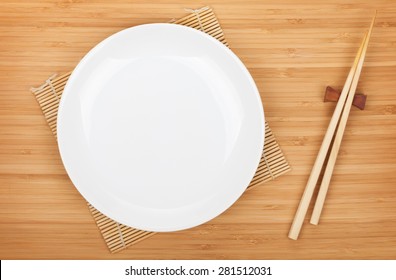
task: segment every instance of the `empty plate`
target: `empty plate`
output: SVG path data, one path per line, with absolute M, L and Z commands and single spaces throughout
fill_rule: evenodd
M 76 187 L 86 200 L 102 213 L 120 223 L 143 230 L 156 231 L 172 231 L 190 228 L 206 222 L 223 212 L 237 200 L 249 184 L 259 164 L 264 142 L 264 119 L 263 108 L 257 88 L 249 72 L 233 52 L 214 38 L 200 31 L 175 24 L 149 24 L 126 29 L 109 37 L 97 45 L 82 59 L 67 82 L 59 107 L 57 128 L 60 153 L 66 170 Z

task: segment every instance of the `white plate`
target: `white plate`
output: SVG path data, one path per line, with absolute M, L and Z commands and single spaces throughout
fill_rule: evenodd
M 61 156 L 68 174 L 80 193 L 99 211 L 122 224 L 149 231 L 172 231 L 190 228 L 206 222 L 217 216 L 233 204 L 245 190 L 254 175 L 260 159 L 264 142 L 264 117 L 262 105 L 256 85 L 245 67 L 233 52 L 211 36 L 191 28 L 173 24 L 149 24 L 126 29 L 107 38 L 91 50 L 81 61 L 72 74 L 66 86 L 60 103 L 58 115 L 58 142 Z

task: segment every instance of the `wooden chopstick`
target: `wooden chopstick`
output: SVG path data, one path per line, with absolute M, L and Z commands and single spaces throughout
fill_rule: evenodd
M 331 142 L 333 138 L 335 130 L 339 121 L 340 117 L 354 77 L 366 40 L 368 34 L 366 34 L 362 42 L 349 73 L 345 83 L 338 102 L 335 109 L 322 143 L 303 194 L 290 229 L 288 237 L 295 240 L 298 238 L 303 223 L 319 176 Z
M 324 204 L 325 199 L 329 186 L 331 178 L 343 136 L 349 115 L 352 104 L 365 57 L 368 46 L 369 41 L 375 21 L 376 15 L 375 15 L 372 20 L 368 33 L 365 40 L 363 49 L 349 92 L 336 133 L 325 170 L 322 180 L 317 198 L 311 218 L 310 223 L 316 225 L 318 224 L 320 217 Z
M 357 66 L 363 47 L 367 35 L 365 35 L 354 62 L 349 73 L 333 114 L 323 140 L 318 154 L 313 167 L 302 197 L 301 199 L 288 235 L 289 238 L 296 240 L 298 237 L 308 209 L 319 176 L 325 159 L 332 139 L 342 111 L 347 95 L 349 91 L 353 76 L 356 70 Z

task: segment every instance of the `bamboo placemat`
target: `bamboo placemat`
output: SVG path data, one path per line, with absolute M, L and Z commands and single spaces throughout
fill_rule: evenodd
M 155 232 L 149 232 L 129 227 L 121 224 L 109 218 L 101 213 L 88 203 L 89 208 L 108 247 L 111 252 L 116 252 L 122 250 L 155 234 Z M 267 122 L 266 125 L 265 145 L 263 149 L 263 154 L 258 168 L 255 175 L 247 189 L 249 190 L 261 183 L 273 180 L 291 169 L 282 152 Z M 57 115 L 59 103 L 64 88 L 71 73 L 70 72 L 58 77 L 54 75 L 47 79 L 45 83 L 38 88 L 31 88 L 55 137 L 57 137 Z M 228 44 L 225 39 L 223 32 L 215 15 L 211 8 L 207 7 L 195 10 L 186 9 L 190 14 L 178 20 L 173 20 L 172 23 L 188 26 L 203 31 L 217 39 L 228 47 Z

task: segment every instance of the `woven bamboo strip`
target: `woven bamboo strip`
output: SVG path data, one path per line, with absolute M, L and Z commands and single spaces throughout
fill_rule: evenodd
M 211 9 L 207 7 L 207 10 L 199 13 L 199 19 L 201 22 L 201 26 L 199 22 L 196 14 L 192 14 L 179 20 L 175 21 L 175 23 L 187 26 L 198 29 L 202 26 L 203 27 L 203 31 L 214 37 L 227 46 L 229 46 L 225 39 L 224 34 L 215 15 Z
M 106 244 L 111 252 L 118 252 L 155 234 L 154 232 L 148 232 L 129 227 L 118 223 L 104 215 L 88 203 L 90 211 L 101 233 Z M 285 158 L 267 122 L 266 125 L 266 132 L 265 143 L 262 157 L 255 175 L 247 189 L 249 190 L 263 183 L 274 179 L 289 171 L 290 167 Z M 71 72 L 58 76 L 51 80 L 52 87 L 47 83 L 38 90 L 33 91 L 36 98 L 55 137 L 57 136 L 57 115 L 59 103 L 59 99 L 62 95 L 63 91 Z M 202 26 L 203 31 L 214 37 L 227 46 L 228 46 L 224 36 L 223 32 L 215 15 L 212 9 L 208 8 L 198 13 L 200 22 L 199 23 L 197 14 L 192 13 L 181 19 L 173 23 L 180 24 L 198 29 Z

